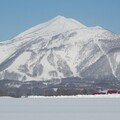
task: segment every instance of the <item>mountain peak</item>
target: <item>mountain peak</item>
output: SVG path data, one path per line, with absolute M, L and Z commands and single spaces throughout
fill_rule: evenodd
M 46 22 L 33 27 L 22 33 L 17 36 L 17 37 L 21 37 L 25 36 L 29 34 L 37 34 L 35 33 L 40 34 L 55 33 L 55 32 L 59 33 L 67 31 L 74 29 L 81 28 L 85 28 L 86 26 L 79 22 L 73 19 L 64 17 L 65 16 L 59 16 L 61 15 L 57 16 L 54 18 Z
M 59 15 L 54 18 L 52 18 L 58 20 L 61 19 L 68 19 L 66 17 Z
M 86 26 L 79 22 L 71 18 L 67 18 L 63 16 L 59 15 L 57 16 L 50 21 L 56 22 L 56 21 L 62 24 L 63 22 L 64 26 L 66 23 L 69 27 L 69 25 L 74 25 L 72 26 L 81 28 L 86 27 Z

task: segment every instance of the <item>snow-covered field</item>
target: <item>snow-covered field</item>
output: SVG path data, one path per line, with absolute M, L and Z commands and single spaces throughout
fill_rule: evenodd
M 120 98 L 120 94 L 106 94 L 104 95 L 79 95 L 73 96 L 75 95 L 71 96 L 28 96 L 28 98 Z M 24 96 L 23 95 L 23 97 L 24 97 Z
M 46 97 L 48 98 L 43 97 L 36 99 L 34 98 L 36 97 L 22 98 L 19 99 L 15 98 L 3 98 L 5 97 L 0 98 L 0 120 L 119 120 L 120 118 L 120 96 L 115 97 L 115 96 L 110 97 L 110 94 L 108 98 L 108 96 L 94 96 L 96 97 L 90 96 L 86 96 L 88 97 L 82 96 L 84 97 L 79 96 L 75 97 L 71 96 L 72 97 L 56 97 L 58 98 Z

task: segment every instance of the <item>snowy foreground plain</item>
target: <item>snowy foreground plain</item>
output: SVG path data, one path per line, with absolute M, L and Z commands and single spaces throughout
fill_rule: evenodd
M 97 95 L 93 96 L 77 96 L 53 97 L 43 97 L 31 96 L 27 98 L 13 98 L 1 97 L 0 100 L 0 120 L 120 120 L 120 95 Z M 34 98 L 39 98 L 37 99 Z

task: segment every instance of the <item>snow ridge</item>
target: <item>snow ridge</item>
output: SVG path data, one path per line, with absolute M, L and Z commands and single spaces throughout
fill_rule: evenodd
M 112 64 L 108 55 L 102 48 L 99 42 L 98 41 L 98 40 L 95 41 L 94 39 L 94 43 L 96 43 L 102 52 L 104 56 L 105 55 L 109 63 L 112 70 L 113 75 L 118 79 L 115 73 L 115 71 Z

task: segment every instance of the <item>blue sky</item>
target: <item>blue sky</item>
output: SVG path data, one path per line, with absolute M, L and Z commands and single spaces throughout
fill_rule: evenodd
M 51 19 L 52 18 L 58 15 L 61 15 L 66 17 L 70 17 L 75 19 L 88 26 L 94 26 L 98 25 L 108 29 L 116 33 L 120 34 L 120 0 L 0 0 L 0 41 L 11 39 L 11 38 L 33 26 Z

